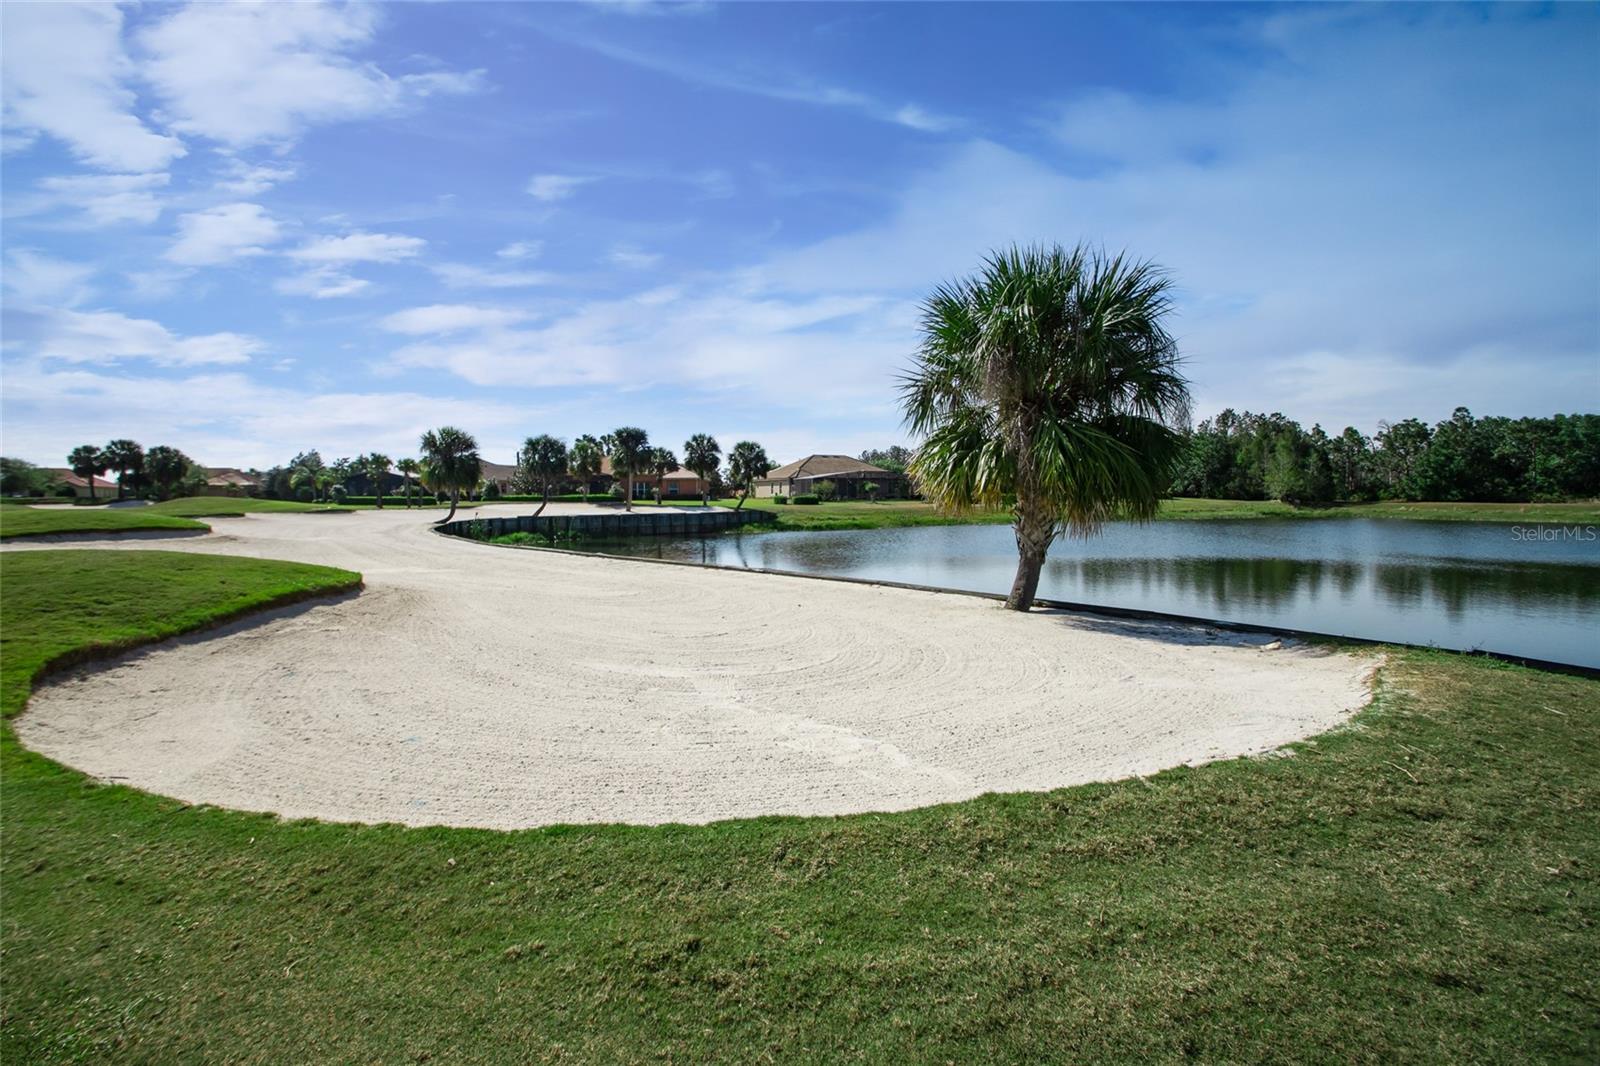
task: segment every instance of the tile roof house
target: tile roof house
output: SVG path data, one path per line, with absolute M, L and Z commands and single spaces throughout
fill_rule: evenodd
M 906 495 L 908 483 L 906 476 L 845 455 L 815 454 L 769 471 L 766 477 L 755 480 L 752 494 L 757 497 L 788 496 L 813 493 L 819 481 L 832 481 L 839 498 L 862 498 L 868 495 L 864 487 L 868 483 L 876 483 L 880 497 L 898 497 Z
M 68 468 L 45 468 L 44 472 L 50 475 L 52 486 L 69 489 L 74 496 L 86 498 L 90 496 L 89 481 L 74 473 Z M 93 481 L 94 497 L 110 499 L 117 495 L 117 482 L 100 476 L 94 476 Z
M 234 497 L 259 495 L 265 486 L 261 478 L 237 468 L 201 468 L 207 480 L 201 494 L 207 496 L 225 496 Z

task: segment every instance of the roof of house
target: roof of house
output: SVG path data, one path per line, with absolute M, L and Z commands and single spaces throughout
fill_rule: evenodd
M 74 488 L 84 488 L 88 487 L 88 481 L 73 472 L 68 468 L 44 468 L 46 473 L 50 474 L 53 481 L 68 485 Z M 93 478 L 95 488 L 117 489 L 117 482 L 97 475 Z
M 689 480 L 696 481 L 700 480 L 700 476 L 693 471 L 680 466 L 665 475 L 663 480 Z
M 902 475 L 846 455 L 815 454 L 769 471 L 764 480 L 779 480 L 822 477 L 854 476 L 898 477 Z
M 259 487 L 264 483 L 260 478 L 236 468 L 201 468 L 207 476 L 207 485 L 216 486 Z
M 510 464 L 502 464 L 482 461 L 480 465 L 480 475 L 485 480 L 511 480 L 517 472 L 517 466 Z

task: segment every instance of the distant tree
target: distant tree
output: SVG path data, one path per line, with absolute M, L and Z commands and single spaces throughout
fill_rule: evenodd
M 892 445 L 885 449 L 869 449 L 862 452 L 859 457 L 862 461 L 879 467 L 886 470 L 901 473 L 905 472 L 914 454 L 911 449 L 898 445 Z
M 542 499 L 534 518 L 543 512 L 548 504 L 551 484 L 565 476 L 568 468 L 569 454 L 564 441 L 546 433 L 526 439 L 517 457 L 519 474 L 541 493 Z
M 87 444 L 76 447 L 67 457 L 71 471 L 86 481 L 89 488 L 89 499 L 95 499 L 94 479 L 106 473 L 109 468 L 109 463 L 103 450 L 96 446 Z
M 774 465 L 760 444 L 750 441 L 739 441 L 728 454 L 729 483 L 740 494 L 734 510 L 739 510 L 752 491 L 754 480 L 765 477 Z
M 1334 498 L 1348 501 L 1368 499 L 1370 471 L 1370 448 L 1366 437 L 1353 427 L 1347 427 L 1340 435 L 1330 440 L 1328 449 Z
M 1418 463 L 1428 447 L 1432 434 L 1428 426 L 1413 417 L 1397 423 L 1379 422 L 1379 432 L 1375 439 L 1376 450 L 1374 461 L 1382 480 L 1382 494 L 1388 498 L 1419 500 L 1423 498 L 1417 481 Z
M 159 445 L 149 449 L 144 456 L 144 473 L 158 498 L 163 500 L 170 498 L 189 474 L 193 463 L 184 453 L 173 447 Z
M 421 472 L 421 467 L 416 459 L 407 457 L 399 460 L 396 464 L 396 468 L 401 474 L 403 478 L 405 505 L 408 510 L 412 505 L 412 479 Z
M 821 502 L 832 502 L 837 498 L 838 492 L 837 483 L 831 479 L 825 479 L 814 483 L 813 492 Z
M 634 477 L 647 469 L 651 455 L 647 432 L 639 427 L 621 427 L 606 436 L 611 441 L 609 454 L 614 475 L 624 483 L 625 508 L 631 510 L 633 495 Z
M 480 481 L 482 464 L 477 442 L 468 432 L 450 426 L 424 432 L 420 441 L 424 482 L 431 491 L 449 493 L 450 510 L 441 523 L 450 521 L 457 511 L 461 492 L 472 490 Z
M 648 464 L 648 471 L 655 479 L 654 493 L 659 507 L 664 504 L 664 477 L 678 468 L 676 456 L 670 449 L 656 447 L 651 449 Z
M 720 463 L 721 455 L 720 446 L 713 436 L 705 434 L 694 434 L 684 445 L 685 454 L 684 466 L 696 474 L 702 481 L 702 506 L 709 506 L 710 488 Z
M 871 501 L 876 502 L 880 491 L 880 487 L 878 483 L 869 481 L 862 486 L 864 492 Z
M 588 502 L 591 481 L 599 475 L 604 455 L 600 441 L 592 435 L 585 434 L 578 437 L 574 442 L 569 452 L 568 458 L 570 474 L 579 484 L 585 502 Z
M 911 475 L 926 497 L 949 511 L 1011 507 L 1020 563 L 1006 606 L 1023 612 L 1031 608 L 1049 545 L 1062 530 L 1088 535 L 1110 518 L 1152 519 L 1171 481 L 1185 440 L 1177 428 L 1188 423 L 1188 390 L 1179 370 L 1177 346 L 1163 324 L 1171 305 L 1170 281 L 1158 267 L 1079 248 L 1016 248 L 991 255 L 977 275 L 938 288 L 923 306 L 920 349 L 902 390 L 908 426 L 924 440 L 910 466 Z
M 50 477 L 45 471 L 24 460 L 5 457 L 0 459 L 0 491 L 8 495 L 18 495 L 37 496 L 43 495 L 49 486 Z
M 387 476 L 393 463 L 390 457 L 381 453 L 373 452 L 363 457 L 357 461 L 360 468 L 372 483 L 376 509 L 382 509 Z
M 118 473 L 118 499 L 123 498 L 130 483 L 137 492 L 138 478 L 143 469 L 144 457 L 144 450 L 136 441 L 125 439 L 118 439 L 109 442 L 103 451 L 106 460 L 110 468 Z

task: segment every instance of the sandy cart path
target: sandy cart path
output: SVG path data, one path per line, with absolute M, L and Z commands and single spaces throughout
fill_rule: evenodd
M 218 533 L 159 547 L 330 564 L 362 571 L 368 589 L 344 600 L 287 611 L 71 673 L 39 689 L 16 728 L 27 746 L 84 771 L 187 801 L 334 820 L 511 828 L 570 822 L 698 822 L 766 814 L 832 814 L 903 809 L 996 791 L 1039 790 L 1271 749 L 1337 725 L 1367 700 L 1372 659 L 1188 627 L 1126 624 L 1057 615 L 1018 616 L 982 599 L 811 580 L 505 549 L 442 538 L 427 531 L 428 513 L 389 510 L 348 515 L 262 515 L 214 522 Z M 150 549 L 149 540 L 106 550 Z

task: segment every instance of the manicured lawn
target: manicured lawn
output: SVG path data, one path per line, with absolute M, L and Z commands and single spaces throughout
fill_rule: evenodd
M 563 828 L 515 833 L 294 823 L 185 805 L 116 786 L 98 786 L 0 737 L 4 964 L 0 1060 L 22 1062 L 1012 1061 L 1595 1061 L 1600 1040 L 1600 683 L 1443 654 L 1399 652 L 1383 671 L 1377 701 L 1352 726 L 1296 747 L 1293 757 L 1237 760 L 1115 784 L 1004 796 L 895 815 L 741 821 L 703 827 Z M 188 554 L 52 552 L 3 557 L 4 711 L 16 712 L 38 665 L 71 649 L 175 631 L 249 603 L 343 584 L 355 576 L 309 567 Z
M 327 504 L 250 498 L 210 497 L 189 497 L 169 500 L 151 505 L 147 510 L 162 514 L 197 517 L 282 512 L 295 513 L 318 512 L 341 512 L 349 509 Z
M 208 530 L 208 526 L 203 523 L 157 511 L 153 508 L 104 509 L 65 506 L 46 509 L 24 507 L 0 507 L 0 539 L 61 534 L 100 532 L 104 533 L 155 530 Z

